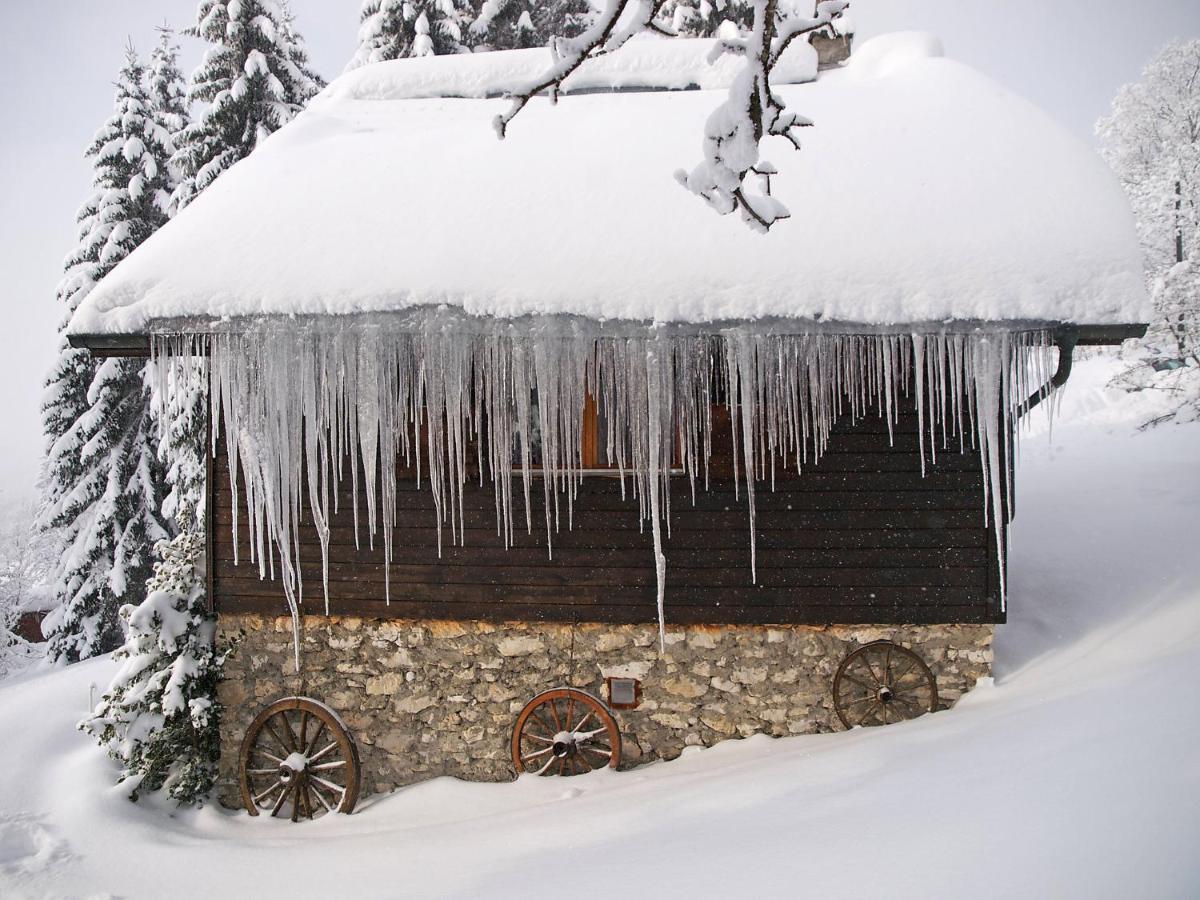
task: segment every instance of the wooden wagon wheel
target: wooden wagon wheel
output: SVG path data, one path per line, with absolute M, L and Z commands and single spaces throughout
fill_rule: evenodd
M 540 775 L 568 775 L 581 774 L 607 766 L 617 768 L 620 760 L 620 735 L 616 721 L 601 701 L 586 692 L 571 688 L 559 688 L 546 691 L 533 698 L 523 709 L 518 717 L 511 740 L 512 759 L 518 773 L 531 772 Z
M 884 725 L 915 718 L 938 709 L 938 696 L 935 678 L 926 663 L 914 652 L 889 641 L 876 641 L 854 650 L 840 664 L 833 681 L 833 696 L 836 713 L 845 727 Z
M 351 813 L 357 801 L 360 784 L 360 766 L 356 743 L 335 711 L 320 702 L 305 697 L 288 697 L 271 704 L 256 717 L 247 730 L 240 752 L 240 786 L 244 804 L 252 816 L 268 810 L 272 816 L 290 816 L 293 822 L 302 817 L 311 819 L 327 812 Z

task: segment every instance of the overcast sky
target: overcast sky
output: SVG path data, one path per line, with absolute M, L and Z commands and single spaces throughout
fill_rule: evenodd
M 0 0 L 0 381 L 0 502 L 32 493 L 42 447 L 38 409 L 44 377 L 54 359 L 61 309 L 53 297 L 63 258 L 74 242 L 74 213 L 88 191 L 91 172 L 81 153 L 112 108 L 113 81 L 127 40 L 146 54 L 156 41 L 156 25 L 187 26 L 199 4 L 194 0 L 39 0 L 35 3 Z M 1176 38 L 1200 37 L 1200 0 L 917 0 L 852 0 L 859 40 L 884 32 L 908 29 L 932 30 L 942 36 L 949 55 L 973 65 L 1042 106 L 1084 141 L 1092 141 L 1092 127 L 1120 85 L 1137 78 L 1143 65 L 1159 47 Z M 307 40 L 315 68 L 328 79 L 338 74 L 354 49 L 359 0 L 292 0 L 298 27 Z M 184 40 L 184 70 L 189 72 L 199 58 L 200 44 Z

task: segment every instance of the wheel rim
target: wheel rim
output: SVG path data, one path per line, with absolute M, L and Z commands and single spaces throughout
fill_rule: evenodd
M 290 697 L 273 703 L 258 715 L 247 730 L 240 753 L 240 785 L 244 805 L 253 816 L 263 812 L 297 821 L 302 818 L 313 819 L 330 812 L 350 813 L 356 804 L 359 790 L 360 770 L 357 748 L 351 735 L 335 712 L 320 702 L 308 698 Z
M 513 762 L 518 774 L 529 772 L 540 775 L 566 776 L 580 774 L 606 767 L 617 768 L 620 760 L 620 736 L 616 721 L 600 701 L 586 692 L 570 688 L 560 688 L 544 692 L 531 700 L 522 710 L 514 728 L 511 747 Z
M 915 652 L 889 641 L 878 641 L 856 649 L 845 658 L 838 669 L 833 682 L 833 693 L 835 709 L 840 720 L 847 729 L 860 726 L 868 727 L 906 721 L 937 710 L 938 700 L 936 681 L 930 669 Z

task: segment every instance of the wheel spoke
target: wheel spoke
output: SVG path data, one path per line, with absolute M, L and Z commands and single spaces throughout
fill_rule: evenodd
M 324 797 L 316 783 L 312 784 L 313 790 L 313 794 L 327 812 L 333 812 L 334 809 Z
M 552 721 L 548 721 L 544 718 L 542 709 L 539 707 L 530 715 L 530 720 L 536 719 L 539 724 L 546 729 L 547 734 L 552 735 L 558 733 Z
M 868 651 L 865 650 L 859 658 L 860 667 L 865 667 L 872 680 L 877 687 L 882 685 L 879 678 L 876 674 L 873 666 L 871 663 Z
M 554 733 L 560 732 L 564 730 L 558 712 L 555 700 L 551 699 L 548 703 L 555 724 L 556 732 Z
M 289 792 L 287 786 L 281 784 L 282 790 L 271 811 L 271 816 L 277 816 L 287 797 Z
M 870 694 L 874 694 L 877 688 L 870 685 L 849 674 L 849 672 L 843 671 L 842 678 L 857 686 Z
M 284 762 L 284 758 L 276 756 L 260 746 L 255 746 L 255 752 L 259 753 L 277 764 L 281 764 Z
M 346 790 L 347 789 L 323 778 L 315 775 L 310 775 L 310 778 L 313 783 L 321 785 L 340 795 L 344 795 Z
M 900 660 L 897 664 L 897 669 L 890 679 L 893 686 L 903 678 L 911 674 L 917 670 L 911 657 L 906 654 L 901 656 Z
M 527 739 L 545 744 L 553 744 L 553 740 L 554 739 L 531 733 L 527 730 L 523 730 L 520 736 L 524 739 Z
M 287 713 L 287 711 L 282 711 L 279 717 L 282 719 L 285 732 L 290 743 L 289 748 L 293 752 L 301 750 L 303 746 L 298 740 Z
M 873 696 L 866 696 L 842 701 L 842 705 L 847 706 L 853 705 L 866 702 L 873 702 L 877 701 L 877 697 Z
M 928 705 L 922 705 L 906 697 L 895 696 L 893 702 L 908 708 L 914 715 L 911 717 L 916 717 L 929 712 Z
M 340 760 L 336 761 L 308 767 L 309 771 L 322 771 L 346 767 L 346 760 Z
M 548 753 L 552 753 L 553 747 L 548 747 L 541 750 L 526 754 L 521 757 L 523 761 L 529 761 L 542 756 Z
M 304 751 L 305 755 L 311 757 L 313 749 L 319 739 L 326 729 L 325 721 L 319 720 L 318 727 L 306 745 Z
M 283 783 L 277 780 L 265 790 L 253 797 L 255 804 L 258 804 L 277 789 L 284 787 Z
M 592 718 L 594 711 L 589 709 L 586 714 L 572 730 L 577 739 L 581 738 L 580 730 Z
M 877 712 L 879 704 L 877 703 L 868 708 L 857 724 L 860 726 L 864 726 L 867 720 L 873 713 Z
M 574 696 L 570 695 L 567 699 L 567 704 L 565 720 L 566 724 L 565 730 L 569 732 L 573 730 L 572 725 L 572 721 L 574 709 Z
M 332 750 L 338 747 L 338 741 L 333 741 L 316 754 L 308 756 L 308 761 L 310 765 L 328 754 Z

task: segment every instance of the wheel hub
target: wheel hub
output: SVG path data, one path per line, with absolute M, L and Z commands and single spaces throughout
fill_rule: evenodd
M 879 689 L 878 694 L 880 702 L 887 704 L 891 702 L 894 698 L 894 693 L 890 687 L 884 686 Z
M 281 782 L 286 785 L 291 783 L 298 777 L 304 774 L 307 769 L 308 763 L 307 757 L 299 752 L 292 752 L 279 766 L 279 777 Z
M 560 759 L 569 757 L 575 755 L 578 749 L 577 740 L 573 734 L 566 732 L 560 732 L 553 738 L 552 752 L 555 757 Z

